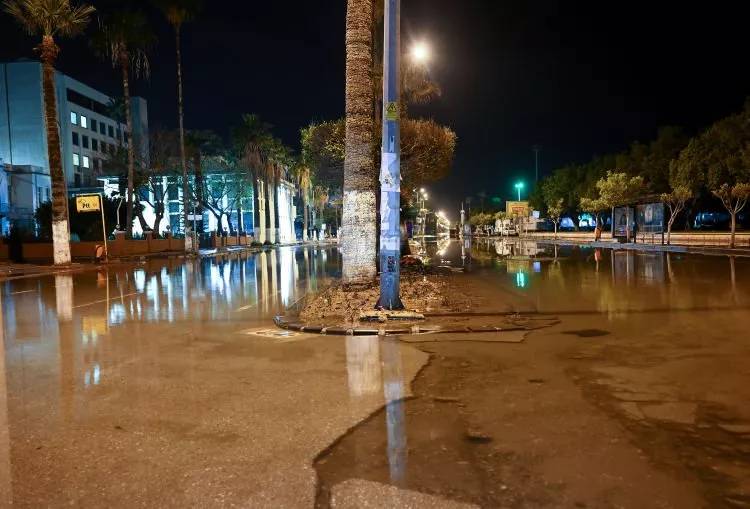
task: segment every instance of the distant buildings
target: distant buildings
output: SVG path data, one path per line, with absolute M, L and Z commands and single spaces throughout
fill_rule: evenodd
M 7 233 L 10 222 L 33 228 L 34 211 L 43 203 L 50 200 L 50 183 L 42 85 L 42 67 L 38 61 L 18 61 L 0 64 L 0 223 L 2 233 Z M 118 146 L 126 146 L 132 138 L 138 140 L 144 155 L 148 155 L 148 126 L 147 101 L 139 97 L 132 98 L 130 107 L 133 116 L 134 136 L 130 136 L 110 97 L 58 71 L 56 77 L 57 107 L 63 165 L 69 192 L 74 195 L 80 189 L 102 186 L 96 179 L 101 175 L 103 160 Z
M 40 205 L 50 200 L 51 194 L 42 84 L 42 68 L 40 62 L 30 61 L 0 63 L 0 233 L 7 236 L 11 223 L 35 232 L 34 213 Z M 146 99 L 133 97 L 130 105 L 133 121 L 133 135 L 127 132 L 122 109 L 112 98 L 58 71 L 56 77 L 57 107 L 63 165 L 70 196 L 86 192 L 102 192 L 109 197 L 120 197 L 125 182 L 104 163 L 116 150 L 134 141 L 141 152 L 138 159 L 149 164 L 149 128 Z M 296 188 L 286 170 L 282 172 L 274 196 L 267 196 L 266 184 L 258 182 L 255 188 L 264 190 L 256 194 L 254 189 L 247 189 L 241 199 L 234 198 L 228 184 L 226 171 L 208 166 L 202 170 L 207 189 L 215 206 L 213 211 L 193 203 L 188 211 L 189 219 L 199 232 L 245 232 L 259 241 L 293 242 L 296 238 L 295 225 L 297 210 L 294 204 Z M 179 167 L 173 174 L 155 177 L 135 192 L 142 206 L 140 217 L 134 217 L 133 233 L 140 236 L 145 228 L 154 228 L 156 210 L 163 206 L 163 215 L 159 227 L 160 233 L 182 234 L 184 230 L 183 199 Z M 124 203 L 120 218 L 124 219 Z M 115 225 L 106 225 L 113 230 Z

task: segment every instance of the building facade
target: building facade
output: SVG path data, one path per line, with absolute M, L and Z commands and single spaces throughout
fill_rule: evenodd
M 3 234 L 11 222 L 33 224 L 34 211 L 43 203 L 50 200 L 50 183 L 42 83 L 42 64 L 34 61 L 0 63 L 0 209 Z M 144 158 L 148 153 L 148 123 L 147 102 L 141 97 L 132 97 L 130 106 L 133 122 L 133 136 L 128 132 L 112 98 L 60 72 L 56 72 L 55 79 L 58 123 L 60 132 L 62 162 L 69 192 L 74 195 L 80 189 L 102 186 L 97 179 L 109 154 L 135 140 Z

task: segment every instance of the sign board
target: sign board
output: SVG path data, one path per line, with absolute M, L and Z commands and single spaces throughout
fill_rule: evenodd
M 506 214 L 510 216 L 527 217 L 529 216 L 529 201 L 506 201 Z
M 636 210 L 636 217 L 637 231 L 640 233 L 649 233 L 660 234 L 665 231 L 664 224 L 665 215 L 664 204 L 660 202 L 650 203 L 637 205 Z
M 622 207 L 614 207 L 612 215 L 612 227 L 613 237 L 619 239 L 623 239 L 627 241 L 634 237 L 635 211 L 633 207 L 624 206 Z
M 385 116 L 386 120 L 391 121 L 395 121 L 399 119 L 399 106 L 397 102 L 388 102 L 385 107 Z
M 76 197 L 76 208 L 78 212 L 100 212 L 100 195 L 82 195 Z
M 188 220 L 191 221 L 201 221 L 203 218 L 203 216 L 199 214 L 188 214 Z

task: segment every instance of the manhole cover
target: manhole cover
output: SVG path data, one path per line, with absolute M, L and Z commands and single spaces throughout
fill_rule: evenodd
M 296 337 L 301 335 L 300 333 L 293 331 L 279 329 L 271 329 L 249 330 L 243 331 L 243 334 L 275 339 L 282 339 L 280 340 Z
M 608 335 L 609 331 L 597 329 L 583 329 L 581 330 L 576 330 L 564 331 L 563 334 L 574 335 L 585 338 L 594 337 L 598 337 Z

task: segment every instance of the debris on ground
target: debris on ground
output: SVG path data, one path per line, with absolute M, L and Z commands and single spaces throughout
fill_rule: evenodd
M 347 289 L 344 285 L 334 285 L 311 297 L 304 302 L 299 317 L 303 322 L 316 322 L 333 319 L 342 320 L 346 323 L 357 323 L 362 313 L 374 310 L 379 296 L 379 283 L 376 279 L 371 286 Z M 400 291 L 402 302 L 407 310 L 419 313 L 441 311 L 445 312 L 458 311 L 466 311 L 470 305 L 470 298 L 455 287 L 448 277 L 435 275 L 402 275 Z

